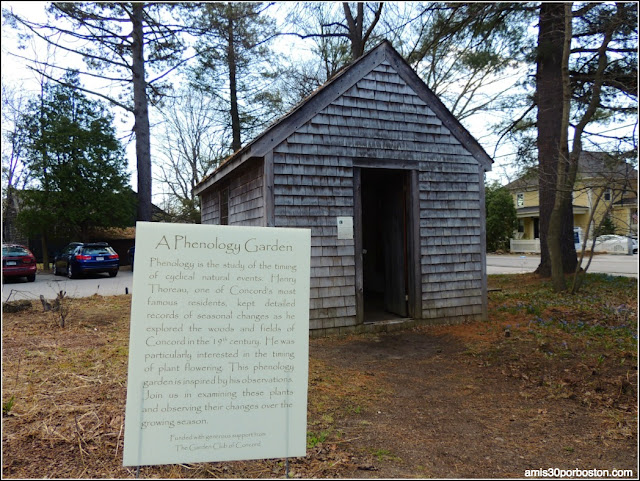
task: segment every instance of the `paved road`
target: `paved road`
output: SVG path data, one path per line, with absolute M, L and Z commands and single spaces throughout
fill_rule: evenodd
M 126 270 L 121 268 L 117 276 L 112 278 L 106 274 L 95 274 L 83 278 L 71 279 L 61 276 L 54 276 L 48 273 L 38 273 L 35 282 L 28 282 L 24 279 L 8 280 L 2 285 L 2 301 L 24 299 L 39 300 L 41 294 L 47 299 L 54 299 L 59 291 L 65 291 L 68 297 L 87 297 L 95 294 L 107 296 L 124 294 L 132 292 L 133 275 L 127 266 Z
M 102 295 L 120 295 L 132 292 L 133 275 L 127 266 L 121 269 L 116 277 L 111 278 L 106 274 L 97 274 L 84 278 L 70 280 L 65 277 L 55 276 L 48 274 L 38 273 L 36 281 L 31 283 L 23 279 L 7 281 L 2 285 L 2 301 L 23 299 L 38 300 L 41 294 L 48 299 L 54 299 L 58 292 L 63 289 L 69 297 L 87 297 L 95 294 Z M 633 277 L 638 278 L 638 255 L 614 255 L 603 254 L 594 256 L 589 272 Z M 537 268 L 540 260 L 539 256 L 533 255 L 522 256 L 516 255 L 487 255 L 487 274 L 502 274 L 532 272 Z
M 588 271 L 592 273 L 604 273 L 619 276 L 633 277 L 638 278 L 638 254 L 632 255 L 623 255 L 599 254 L 594 256 Z M 532 272 L 536 269 L 540 262 L 540 255 L 491 255 L 487 254 L 487 274 L 503 274 Z M 588 259 L 585 258 L 582 265 L 586 266 Z

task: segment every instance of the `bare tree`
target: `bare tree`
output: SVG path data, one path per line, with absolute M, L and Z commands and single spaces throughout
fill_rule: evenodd
M 357 2 L 355 6 L 355 15 L 353 14 L 352 8 L 347 1 L 342 3 L 348 35 L 351 47 L 351 58 L 355 59 L 363 55 L 365 50 L 365 46 L 372 34 L 374 29 L 380 18 L 383 8 L 384 2 L 379 2 L 373 5 L 369 3 L 366 4 L 367 9 L 371 12 L 371 18 L 367 20 L 365 17 L 365 2 Z M 340 27 L 346 27 L 341 22 Z M 365 30 L 365 22 L 368 24 Z
M 637 202 L 637 171 L 625 159 L 615 158 L 604 154 L 604 161 L 598 164 L 597 168 L 578 176 L 581 185 L 581 189 L 576 189 L 576 194 L 581 192 L 588 198 L 590 210 L 587 227 L 579 253 L 578 263 L 575 270 L 570 291 L 574 293 L 578 292 L 591 263 L 597 238 L 601 235 L 604 224 L 612 215 L 616 205 L 624 206 L 627 201 Z M 617 219 L 626 225 L 629 235 L 632 231 L 631 219 Z M 582 267 L 585 256 L 588 256 L 586 265 Z
M 25 187 L 29 182 L 30 174 L 23 161 L 24 140 L 17 131 L 16 127 L 20 114 L 26 107 L 28 99 L 22 91 L 9 87 L 3 82 L 2 87 L 2 203 L 2 213 L 3 219 L 2 228 L 3 240 L 15 242 L 22 241 L 22 235 L 17 228 L 15 220 L 19 209 L 16 191 Z
M 384 39 L 390 40 L 430 88 L 441 98 L 456 117 L 463 120 L 479 112 L 498 108 L 497 101 L 517 83 L 513 78 L 516 61 L 521 59 L 521 47 L 526 40 L 526 30 L 529 25 L 530 9 L 518 4 L 434 3 L 430 2 L 384 3 L 354 3 L 310 3 L 294 7 L 290 15 L 290 21 L 300 38 L 314 40 L 313 51 L 323 68 L 315 84 L 320 85 L 366 51 L 371 45 Z
M 2 81 L 2 136 L 3 140 L 2 159 L 2 181 L 3 191 L 8 194 L 13 189 L 18 189 L 22 188 L 28 184 L 30 177 L 29 171 L 25 167 L 23 160 L 24 143 L 22 138 L 18 135 L 15 128 L 21 113 L 25 110 L 29 99 L 24 91 L 18 89 L 7 85 Z
M 318 78 L 318 85 L 331 78 L 346 65 L 364 54 L 371 39 L 376 38 L 374 32 L 383 14 L 385 2 L 364 2 L 352 3 L 346 2 L 336 3 L 305 3 L 293 8 L 289 14 L 289 22 L 297 32 L 288 34 L 297 36 L 302 39 L 310 39 L 314 41 L 313 53 L 319 58 L 324 72 L 324 78 Z
M 217 166 L 227 152 L 228 138 L 223 122 L 218 117 L 216 101 L 197 89 L 185 88 L 176 96 L 166 100 L 160 108 L 162 119 L 162 133 L 159 137 L 160 141 L 155 147 L 159 153 L 158 160 L 159 174 L 154 178 L 166 189 L 170 199 L 169 208 L 175 213 L 175 217 L 181 222 L 200 223 L 200 212 L 197 198 L 193 193 L 193 188 Z
M 3 223 L 3 234 L 6 239 L 19 240 L 24 243 L 28 243 L 28 236 L 17 224 L 17 218 L 21 208 L 19 196 L 19 192 L 31 186 L 34 177 L 28 164 L 26 145 L 30 139 L 24 136 L 18 126 L 21 118 L 27 110 L 29 103 L 37 101 L 42 105 L 44 101 L 45 91 L 49 69 L 37 76 L 39 91 L 31 95 L 25 91 L 7 86 L 3 80 L 2 87 L 2 122 L 3 149 L 2 153 L 3 215 L 7 221 Z M 46 64 L 53 56 L 55 48 L 48 44 L 44 52 L 32 42 L 29 46 L 32 57 L 41 61 Z M 47 247 L 48 232 L 42 232 L 41 241 L 43 256 L 43 266 L 46 271 L 49 267 L 49 259 Z

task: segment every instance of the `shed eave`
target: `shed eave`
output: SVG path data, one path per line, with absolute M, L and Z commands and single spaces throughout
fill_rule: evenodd
M 242 150 L 237 152 L 237 153 L 219 167 L 202 181 L 194 187 L 193 191 L 195 195 L 199 195 L 224 178 L 237 168 L 244 164 L 247 161 L 257 159 L 263 159 L 263 156 L 250 155 L 250 151 L 243 154 Z

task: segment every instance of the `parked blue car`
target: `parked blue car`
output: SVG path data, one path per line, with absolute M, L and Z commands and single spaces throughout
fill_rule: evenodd
M 102 273 L 107 272 L 110 277 L 115 277 L 119 269 L 119 256 L 106 242 L 86 243 L 75 242 L 68 245 L 59 253 L 55 257 L 53 265 L 53 275 L 66 275 L 71 279 L 87 273 Z

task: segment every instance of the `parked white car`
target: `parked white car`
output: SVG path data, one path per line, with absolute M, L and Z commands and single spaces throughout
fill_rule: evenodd
M 605 252 L 615 254 L 626 254 L 630 253 L 637 254 L 638 250 L 638 244 L 637 240 L 630 237 L 617 235 L 603 235 L 596 238 L 595 244 L 593 248 L 594 252 Z

